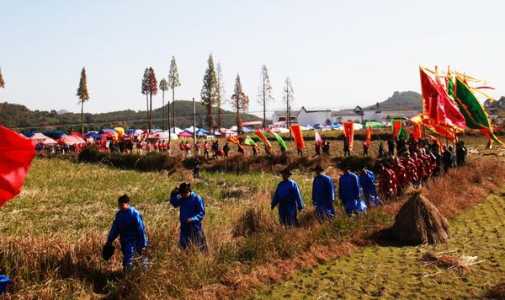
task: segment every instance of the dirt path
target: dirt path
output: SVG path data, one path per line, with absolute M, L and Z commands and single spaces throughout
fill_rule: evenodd
M 254 298 L 293 299 L 374 299 L 381 298 L 390 299 L 394 298 L 401 299 L 473 298 L 480 297 L 491 287 L 505 279 L 505 189 L 498 194 L 493 194 L 483 203 L 463 213 L 450 222 L 450 243 L 435 248 L 426 246 L 414 247 L 385 247 L 375 246 L 365 247 L 352 255 L 322 265 L 315 269 L 303 270 L 294 275 L 292 279 L 259 292 Z M 464 275 L 454 270 L 440 269 L 422 262 L 421 257 L 428 251 L 457 256 L 476 256 L 479 263 L 471 266 L 470 272 Z

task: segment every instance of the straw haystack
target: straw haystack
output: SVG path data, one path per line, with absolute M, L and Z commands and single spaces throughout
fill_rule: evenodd
M 390 231 L 391 237 L 395 240 L 403 244 L 413 245 L 424 244 L 436 244 L 448 242 L 448 224 L 447 220 L 431 202 L 418 192 L 415 192 L 405 204 L 401 208 L 395 219 L 395 223 Z

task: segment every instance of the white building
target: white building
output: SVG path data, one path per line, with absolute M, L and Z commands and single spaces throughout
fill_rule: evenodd
M 283 123 L 285 124 L 287 118 L 286 117 L 286 111 L 275 111 L 272 117 L 272 123 L 275 124 Z M 298 115 L 300 111 L 291 111 L 290 114 L 290 122 L 291 124 L 296 123 L 298 123 Z
M 324 110 L 309 110 L 304 107 L 302 107 L 299 112 L 297 119 L 299 124 L 303 126 L 313 126 L 317 124 L 324 125 L 330 125 L 332 118 L 332 112 L 330 109 Z

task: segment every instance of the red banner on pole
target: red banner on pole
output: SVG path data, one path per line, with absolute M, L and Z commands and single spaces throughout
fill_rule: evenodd
M 35 155 L 35 150 L 34 146 L 30 140 L 7 128 L 0 126 L 0 207 L 20 193 L 32 161 Z
M 347 139 L 348 139 L 349 145 L 349 149 L 352 150 L 353 148 L 354 132 L 354 128 L 353 124 L 355 124 L 351 121 L 346 121 L 348 122 L 344 122 L 344 134 Z
M 412 136 L 412 137 L 416 142 L 420 140 L 422 136 L 422 133 L 421 124 L 417 123 L 413 123 Z
M 305 147 L 304 140 L 300 125 L 296 124 L 292 124 L 294 125 L 291 125 L 291 129 L 296 145 L 298 150 L 303 150 Z
M 366 136 L 365 141 L 366 145 L 370 146 L 372 141 L 372 129 L 371 127 L 367 127 L 366 130 Z
M 396 141 L 398 138 L 399 134 L 402 127 L 402 125 L 401 120 L 395 119 L 397 120 L 393 120 L 392 124 L 393 130 L 393 137 Z

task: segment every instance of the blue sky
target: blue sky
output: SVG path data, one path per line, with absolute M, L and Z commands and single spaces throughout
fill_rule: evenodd
M 235 75 L 240 73 L 245 91 L 252 99 L 251 111 L 260 110 L 256 103 L 261 65 L 266 64 L 270 71 L 276 101 L 269 108 L 282 107 L 282 83 L 288 75 L 292 80 L 295 92 L 295 106 L 339 108 L 371 104 L 385 99 L 396 90 L 419 90 L 418 64 L 448 66 L 490 81 L 497 89 L 492 93 L 498 97 L 505 94 L 505 27 L 502 20 L 505 5 L 504 1 L 336 1 L 259 0 L 253 1 L 232 0 L 198 1 L 98 1 L 18 1 L 0 0 L 0 65 L 6 81 L 6 89 L 0 91 L 0 100 L 24 104 L 33 109 L 62 109 L 80 111 L 75 94 L 81 67 L 87 67 L 91 100 L 85 107 L 86 111 L 101 112 L 124 109 L 144 109 L 145 99 L 140 92 L 140 82 L 145 66 L 153 66 L 159 80 L 168 74 L 171 55 L 176 57 L 183 86 L 175 92 L 177 98 L 198 98 L 208 55 L 212 53 L 222 65 L 228 97 L 232 92 Z M 156 100 L 161 104 L 161 95 Z

